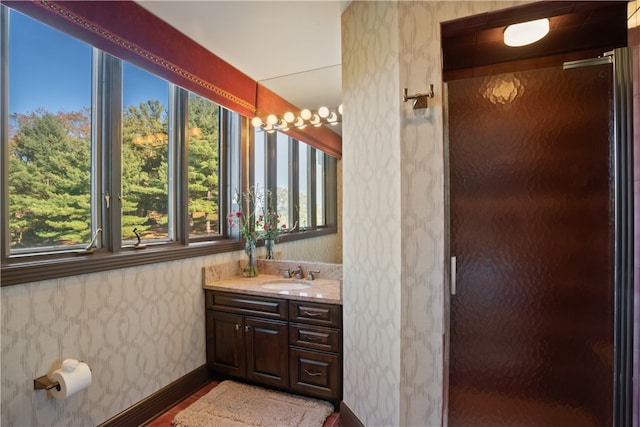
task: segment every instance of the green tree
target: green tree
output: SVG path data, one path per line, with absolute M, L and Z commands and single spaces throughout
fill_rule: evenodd
M 188 149 L 188 187 L 189 201 L 188 210 L 191 220 L 191 226 L 190 235 L 201 235 L 216 234 L 219 229 L 218 196 L 219 192 L 218 159 L 219 145 L 218 136 L 219 132 L 218 105 L 196 95 L 190 95 L 189 102 L 188 126 L 189 130 Z
M 52 114 L 42 109 L 28 114 L 15 114 L 11 115 L 12 129 L 9 145 L 9 199 L 11 244 L 12 248 L 37 247 L 88 242 L 91 237 L 90 154 L 91 147 L 90 128 L 90 113 L 87 108 L 80 112 Z
M 168 127 L 166 109 L 157 99 L 141 103 L 138 107 L 130 106 L 123 112 L 122 141 L 122 235 L 123 239 L 135 239 L 134 227 L 147 238 L 165 237 L 168 233 Z

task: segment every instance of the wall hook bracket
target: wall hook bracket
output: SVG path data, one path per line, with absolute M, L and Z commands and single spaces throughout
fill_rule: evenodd
M 430 83 L 430 89 L 428 93 L 419 93 L 411 95 L 408 95 L 408 89 L 404 87 L 403 94 L 403 102 L 406 102 L 411 99 L 413 100 L 413 110 L 428 108 L 428 98 L 434 98 L 434 85 Z

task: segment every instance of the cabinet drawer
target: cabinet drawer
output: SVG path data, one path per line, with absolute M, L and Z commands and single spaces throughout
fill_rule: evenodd
M 292 390 L 326 399 L 335 399 L 337 400 L 341 398 L 341 365 L 339 356 L 331 354 L 313 352 L 304 350 L 290 349 L 290 387 Z
M 242 294 L 213 291 L 207 290 L 205 294 L 205 301 L 207 309 L 232 313 L 257 316 L 265 318 L 287 320 L 287 301 L 281 299 L 264 297 Z
M 341 335 L 339 330 L 321 327 L 310 326 L 301 324 L 290 324 L 289 329 L 289 341 L 290 345 L 312 349 L 338 353 L 341 352 Z
M 342 307 L 338 305 L 315 303 L 310 303 L 302 301 L 290 301 L 289 306 L 289 320 L 293 322 L 332 327 L 341 328 L 342 320 Z

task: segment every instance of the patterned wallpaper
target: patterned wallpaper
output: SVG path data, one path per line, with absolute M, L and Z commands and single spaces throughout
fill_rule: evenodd
M 380 426 L 398 425 L 401 342 L 400 336 L 401 316 L 401 171 L 400 132 L 398 114 L 400 104 L 398 50 L 398 10 L 396 2 L 353 2 L 342 16 L 343 104 L 346 112 L 343 118 L 343 240 L 344 363 L 344 401 L 365 425 Z
M 517 5 L 511 1 L 416 1 L 418 2 L 352 2 L 342 17 L 343 99 L 346 113 L 343 120 L 343 205 L 344 229 L 343 250 L 344 284 L 344 401 L 365 425 L 440 426 L 442 413 L 444 306 L 444 193 L 442 85 L 439 29 L 440 22 Z M 436 94 L 428 110 L 412 111 L 410 103 L 401 103 L 402 89 L 407 86 L 410 93 L 427 91 L 429 83 L 434 84 Z
M 239 252 L 203 257 L 1 288 L 1 411 L 0 426 L 89 426 L 98 425 L 205 363 L 204 294 L 202 288 L 202 267 L 245 259 L 244 252 Z M 33 391 L 33 379 L 57 369 L 64 358 L 75 358 L 86 361 L 91 368 L 93 380 L 90 387 L 62 401 L 49 398 L 46 391 Z M 294 258 L 326 262 L 336 262 L 336 249 L 340 244 L 336 234 L 308 240 L 277 245 L 284 257 L 295 254 L 306 258 Z M 259 256 L 264 256 L 264 248 L 260 248 Z

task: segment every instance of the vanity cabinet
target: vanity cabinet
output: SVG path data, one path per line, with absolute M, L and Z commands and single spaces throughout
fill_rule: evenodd
M 213 292 L 207 291 L 206 296 L 207 305 L 206 318 L 207 364 L 212 371 L 262 384 L 286 388 L 289 383 L 287 356 L 288 352 L 288 324 L 286 320 L 286 301 L 245 295 Z
M 342 307 L 338 305 L 297 301 L 289 301 L 289 348 L 290 385 L 290 390 L 311 395 L 338 403 L 342 397 Z
M 267 297 L 229 292 L 205 290 L 206 310 L 206 341 L 207 364 L 213 373 L 244 379 L 254 383 L 276 387 L 285 390 L 331 401 L 334 405 L 338 405 L 342 397 L 342 307 L 338 305 Z

